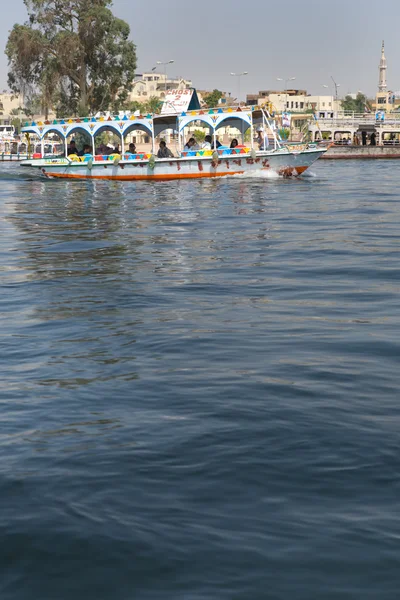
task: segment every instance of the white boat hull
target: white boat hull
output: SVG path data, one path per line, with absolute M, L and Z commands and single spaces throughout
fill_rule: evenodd
M 16 154 L 4 153 L 0 153 L 0 161 L 5 162 L 20 162 L 31 158 L 32 155 L 24 154 Z
M 270 170 L 284 176 L 299 176 L 325 152 L 326 148 L 311 148 L 298 151 L 290 151 L 283 148 L 273 151 L 257 152 L 255 156 L 250 154 L 241 154 L 213 157 L 203 156 L 148 160 L 144 159 L 99 160 L 95 159 L 84 162 L 73 162 L 66 158 L 49 158 L 28 160 L 21 163 L 22 166 L 39 169 L 43 175 L 49 178 L 77 179 L 140 180 L 162 180 L 223 177 L 233 175 L 244 174 L 262 170 Z

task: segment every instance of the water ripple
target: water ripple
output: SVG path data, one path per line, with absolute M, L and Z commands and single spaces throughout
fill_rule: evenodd
M 295 180 L 244 178 L 171 183 L 53 182 L 31 177 L 14 165 L 1 165 L 0 312 L 1 341 L 0 366 L 0 525 L 1 599 L 186 599 L 370 599 L 393 600 L 399 586 L 398 544 L 400 539 L 398 451 L 400 441 L 398 399 L 400 383 L 399 303 L 400 281 L 398 234 L 400 223 L 398 163 L 358 161 L 332 165 L 321 161 L 310 176 Z

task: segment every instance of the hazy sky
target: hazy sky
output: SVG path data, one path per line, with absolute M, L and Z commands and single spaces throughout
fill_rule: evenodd
M 137 46 L 138 72 L 151 69 L 157 61 L 175 60 L 168 70 L 170 76 L 180 75 L 193 80 L 193 85 L 200 89 L 219 88 L 237 94 L 237 79 L 230 76 L 230 72 L 248 71 L 249 75 L 241 78 L 241 97 L 246 93 L 256 93 L 261 89 L 278 89 L 283 86 L 276 78 L 297 77 L 292 87 L 303 88 L 314 94 L 333 93 L 322 87 L 323 83 L 332 86 L 331 74 L 340 85 L 340 95 L 360 90 L 373 96 L 377 88 L 381 43 L 384 37 L 388 64 L 388 87 L 394 91 L 400 90 L 400 49 L 398 40 L 398 25 L 400 21 L 400 5 L 393 1 L 385 5 L 382 20 L 375 0 L 333 0 L 329 3 L 318 0 L 287 0 L 281 3 L 264 0 L 245 0 L 186 2 L 182 0 L 154 0 L 149 4 L 132 0 L 114 0 L 113 11 L 131 25 L 131 37 Z M 5 46 L 9 31 L 16 22 L 22 23 L 27 17 L 23 0 L 14 0 L 2 13 L 0 28 L 1 48 Z M 7 88 L 7 59 L 2 53 L 0 63 L 0 88 Z

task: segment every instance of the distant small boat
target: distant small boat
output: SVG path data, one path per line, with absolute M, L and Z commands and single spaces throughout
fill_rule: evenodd
M 44 156 L 44 150 L 39 157 L 23 161 L 22 166 L 39 169 L 43 175 L 49 178 L 76 179 L 99 179 L 127 181 L 211 178 L 250 173 L 261 170 L 270 170 L 284 176 L 299 176 L 328 150 L 315 144 L 302 144 L 295 146 L 282 145 L 270 120 L 270 115 L 259 107 L 239 108 L 190 110 L 180 114 L 132 116 L 118 114 L 114 117 L 88 117 L 80 119 L 58 120 L 51 122 L 26 124 L 22 131 L 29 135 L 34 134 L 40 138 L 43 151 L 48 133 L 58 135 L 65 149 L 64 156 Z M 234 148 L 221 147 L 215 150 L 205 149 L 184 151 L 185 128 L 198 121 L 202 127 L 207 127 L 216 147 L 216 133 L 220 127 L 237 127 L 242 138 L 242 143 Z M 155 138 L 167 130 L 173 130 L 177 135 L 177 155 L 169 158 L 157 158 L 155 150 Z M 95 137 L 106 131 L 114 133 L 121 139 L 121 154 L 95 155 Z M 135 130 L 143 131 L 151 139 L 152 151 L 130 154 L 125 151 L 125 137 Z M 79 132 L 91 140 L 92 154 L 81 157 L 67 155 L 67 138 Z M 268 144 L 264 149 L 254 148 L 253 133 L 255 127 L 263 132 Z M 245 143 L 245 133 L 250 129 L 250 142 Z
M 0 139 L 0 161 L 5 162 L 18 162 L 37 157 L 42 157 L 42 149 L 44 157 L 51 157 L 62 153 L 63 149 L 63 144 L 47 141 L 42 147 L 41 143 L 35 143 L 30 145 L 30 152 L 28 152 L 28 143 L 23 141 L 19 141 L 12 137 L 8 137 L 2 136 Z

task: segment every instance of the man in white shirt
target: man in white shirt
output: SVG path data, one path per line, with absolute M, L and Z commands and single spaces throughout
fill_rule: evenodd
M 204 150 L 211 150 L 212 137 L 210 135 L 206 135 L 205 138 L 204 142 L 201 145 L 201 149 Z

